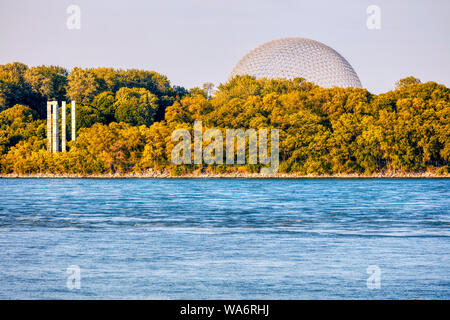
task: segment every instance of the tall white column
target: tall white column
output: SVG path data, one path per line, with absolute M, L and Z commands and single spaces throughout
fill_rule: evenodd
M 66 103 L 64 100 L 62 103 L 61 123 L 61 151 L 66 151 Z
M 52 138 L 53 146 L 53 152 L 55 153 L 59 151 L 59 135 L 58 116 L 58 103 L 59 102 L 55 101 L 53 103 L 53 140 Z
M 72 141 L 76 140 L 76 106 L 75 101 L 72 101 L 71 104 L 71 128 L 72 126 L 71 139 Z
M 50 152 L 52 151 L 52 102 L 47 101 L 47 143 L 47 151 Z

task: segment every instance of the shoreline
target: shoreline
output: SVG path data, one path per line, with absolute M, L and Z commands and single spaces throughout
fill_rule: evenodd
M 122 174 L 118 173 L 102 174 L 59 174 L 47 173 L 25 174 L 0 174 L 0 179 L 37 179 L 42 178 L 47 179 L 51 178 L 60 179 L 125 179 L 129 178 L 150 179 L 378 179 L 401 178 L 405 178 L 418 179 L 416 178 L 446 179 L 450 178 L 450 174 L 439 175 L 431 172 L 412 172 L 408 173 L 388 172 L 381 172 L 368 175 L 360 174 L 345 174 L 303 175 L 288 173 L 267 174 L 235 172 L 231 173 L 195 173 L 180 175 L 173 175 L 164 171 L 150 171 L 141 173 L 130 173 Z

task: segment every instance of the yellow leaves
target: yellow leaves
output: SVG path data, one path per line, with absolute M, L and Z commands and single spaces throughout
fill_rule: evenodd
M 189 120 L 189 117 L 187 112 L 183 106 L 178 102 L 175 102 L 173 105 L 166 108 L 165 116 L 165 120 L 168 122 L 185 122 Z
M 89 104 L 97 93 L 100 85 L 95 75 L 91 70 L 87 69 L 83 69 L 76 67 L 74 67 L 67 79 L 68 81 L 67 95 L 70 99 L 83 104 Z
M 450 156 L 450 90 L 444 86 L 432 83 L 405 82 L 399 89 L 378 95 L 372 95 L 364 89 L 344 88 L 325 89 L 299 80 L 285 80 L 255 79 L 251 77 L 237 77 L 225 84 L 208 99 L 202 90 L 193 90 L 165 108 L 165 120 L 153 123 L 154 110 L 171 102 L 154 92 L 169 92 L 167 79 L 155 73 L 138 70 L 118 71 L 108 68 L 76 70 L 70 80 L 71 94 L 89 95 L 95 91 L 102 91 L 86 109 L 86 118 L 90 117 L 90 108 L 109 115 L 108 125 L 96 123 L 90 128 L 80 128 L 77 140 L 68 144 L 69 152 L 52 154 L 45 151 L 45 121 L 37 120 L 32 110 L 25 106 L 16 106 L 0 113 L 0 165 L 3 172 L 26 172 L 93 173 L 138 172 L 147 169 L 167 169 L 176 174 L 205 169 L 214 172 L 227 172 L 235 170 L 254 171 L 257 167 L 247 166 L 242 167 L 194 166 L 175 167 L 170 163 L 172 149 L 176 143 L 170 140 L 173 129 L 184 128 L 191 131 L 194 120 L 203 122 L 204 128 L 219 128 L 223 133 L 226 128 L 276 128 L 280 130 L 280 168 L 282 172 L 298 172 L 304 174 L 337 173 L 369 173 L 381 170 L 421 170 L 434 166 L 446 170 Z M 112 122 L 119 106 L 123 111 L 119 118 L 124 122 Z M 9 68 L 10 77 L 20 76 L 19 69 Z M 102 80 L 88 89 L 92 76 Z M 120 83 L 130 84 L 132 88 L 119 88 Z M 40 84 L 45 91 L 47 83 L 42 80 Z
M 14 123 L 19 123 L 21 124 L 27 122 L 32 122 L 37 116 L 36 112 L 27 106 L 21 105 L 16 105 L 1 112 L 0 113 L 0 126 L 5 125 L 10 126 Z

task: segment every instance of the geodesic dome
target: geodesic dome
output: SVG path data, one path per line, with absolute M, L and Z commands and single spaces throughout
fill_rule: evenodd
M 304 38 L 284 38 L 265 43 L 252 50 L 241 59 L 232 70 L 230 77 L 231 78 L 237 75 L 250 75 L 259 78 L 267 78 L 274 79 L 279 78 L 290 79 L 301 77 L 322 87 L 329 88 L 334 86 L 341 87 L 354 87 L 361 88 L 361 83 L 358 76 L 350 64 L 337 52 L 331 48 L 317 41 Z

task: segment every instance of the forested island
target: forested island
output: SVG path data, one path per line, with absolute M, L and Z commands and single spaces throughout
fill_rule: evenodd
M 422 83 L 413 76 L 399 80 L 394 90 L 380 94 L 372 94 L 367 89 L 351 88 L 322 88 L 302 79 L 284 80 L 255 79 L 249 76 L 236 77 L 214 89 L 211 84 L 188 90 L 182 87 L 171 85 L 167 77 L 156 72 L 136 69 L 91 68 L 87 69 L 75 68 L 70 72 L 59 66 L 45 66 L 29 67 L 21 63 L 0 64 L 0 174 L 4 177 L 21 175 L 90 176 L 177 176 L 257 176 L 261 168 L 259 164 L 235 165 L 215 164 L 175 165 L 170 161 L 171 151 L 176 142 L 171 141 L 171 134 L 177 127 L 192 130 L 194 121 L 202 121 L 204 128 L 256 128 L 279 129 L 279 176 L 346 176 L 403 175 L 448 176 L 450 155 L 450 88 L 434 82 Z M 77 101 L 77 140 L 68 142 L 68 152 L 51 153 L 46 150 L 46 101 Z

